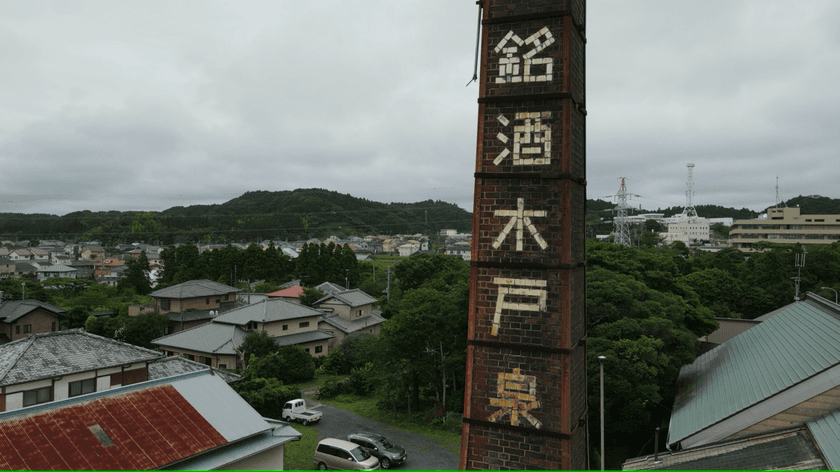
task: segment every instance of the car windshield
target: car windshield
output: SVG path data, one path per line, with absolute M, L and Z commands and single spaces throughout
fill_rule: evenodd
M 360 462 L 366 460 L 371 457 L 370 453 L 360 447 L 356 447 L 350 451 L 351 455 L 353 456 L 356 461 Z
M 383 438 L 379 441 L 379 445 L 385 449 L 389 449 L 393 447 L 393 444 L 388 441 L 387 439 Z

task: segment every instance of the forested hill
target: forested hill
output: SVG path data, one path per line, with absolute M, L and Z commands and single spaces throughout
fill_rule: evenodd
M 461 232 L 470 232 L 472 214 L 454 204 L 430 200 L 414 203 L 381 203 L 322 189 L 298 189 L 291 191 L 261 191 L 249 192 L 222 204 L 175 207 L 159 212 L 102 212 L 80 211 L 61 216 L 40 214 L 0 214 L 0 238 L 14 240 L 37 240 L 48 239 L 98 241 L 105 245 L 143 241 L 163 245 L 189 241 L 210 243 L 247 242 L 265 240 L 297 240 L 319 237 L 376 234 L 434 234 L 443 229 L 455 229 Z

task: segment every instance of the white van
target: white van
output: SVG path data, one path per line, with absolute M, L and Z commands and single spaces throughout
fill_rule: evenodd
M 380 469 L 380 464 L 378 459 L 362 448 L 358 445 L 348 441 L 330 438 L 327 438 L 320 441 L 316 447 L 313 460 L 314 464 L 321 470 L 333 469 L 346 470 L 376 470 Z

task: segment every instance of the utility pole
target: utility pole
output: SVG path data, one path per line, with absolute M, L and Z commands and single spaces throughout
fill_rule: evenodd
M 387 289 L 386 287 L 387 300 L 389 303 L 390 299 L 390 280 L 391 266 L 387 267 Z
M 801 269 L 805 264 L 805 259 L 806 253 L 800 254 L 795 254 L 795 266 L 798 270 L 797 276 L 792 278 L 795 282 L 795 301 L 799 301 L 800 299 L 799 293 L 801 277 Z

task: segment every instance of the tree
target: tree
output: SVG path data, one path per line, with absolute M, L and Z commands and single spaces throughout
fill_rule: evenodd
M 251 357 L 248 366 L 249 376 L 253 378 L 276 378 L 286 385 L 312 379 L 315 375 L 314 363 L 311 356 L 298 346 L 282 346 L 274 353 L 258 359 L 254 356 Z
M 149 265 L 148 258 L 143 250 L 137 260 L 131 260 L 127 261 L 127 268 L 124 272 L 123 277 L 118 283 L 118 290 L 121 292 L 128 288 L 133 289 L 135 293 L 142 295 L 147 295 L 152 292 L 151 283 L 148 275 Z
M 313 288 L 307 287 L 303 289 L 303 293 L 299 296 L 301 305 L 310 307 L 314 307 L 315 303 L 319 300 L 324 297 L 325 293 Z
M 151 341 L 163 335 L 170 319 L 165 315 L 150 312 L 131 317 L 125 316 L 120 316 L 116 318 L 123 324 L 114 331 L 114 339 L 150 349 L 156 348 Z
M 250 359 L 252 355 L 259 359 L 277 351 L 278 347 L 275 342 L 274 338 L 270 337 L 266 331 L 263 330 L 250 333 L 246 336 L 240 348 L 244 355 L 244 359 Z

